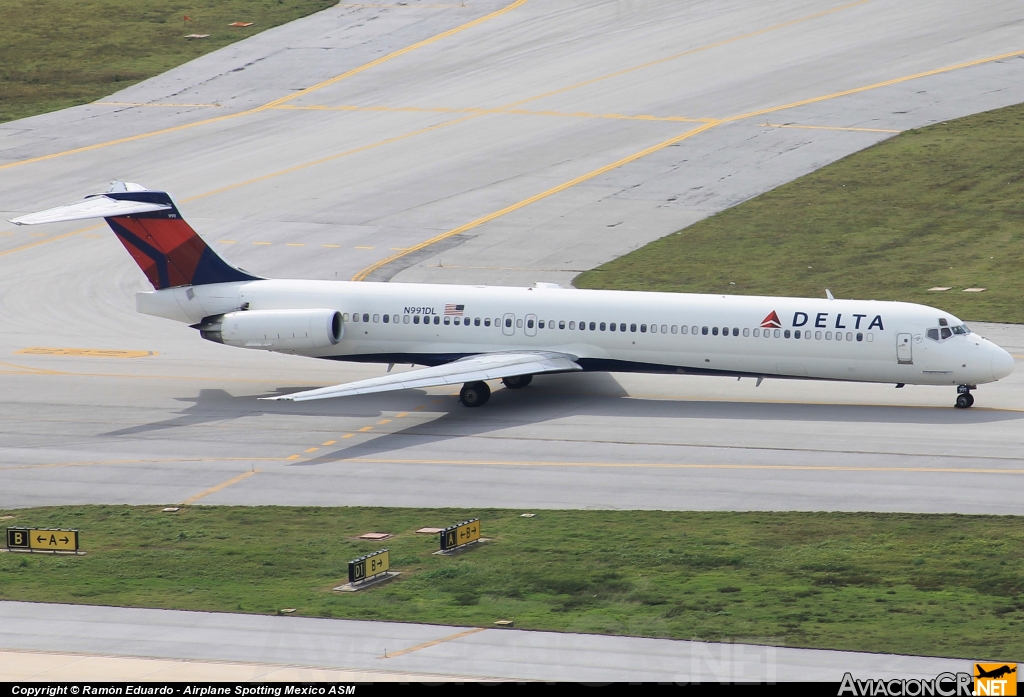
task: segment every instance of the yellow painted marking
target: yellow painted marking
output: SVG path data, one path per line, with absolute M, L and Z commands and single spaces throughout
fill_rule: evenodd
M 484 631 L 486 628 L 475 628 L 455 634 L 439 639 L 427 642 L 405 649 L 385 655 L 376 657 L 380 659 L 396 657 L 427 648 L 464 637 Z
M 421 405 L 416 407 L 412 410 L 417 411 L 421 411 L 425 409 L 426 407 L 425 405 Z
M 715 121 L 702 125 L 650 147 L 630 155 L 549 189 L 540 193 L 429 239 L 397 254 L 392 255 L 373 264 L 359 272 L 351 279 L 354 281 L 363 281 L 374 271 L 413 252 L 423 249 L 443 240 L 470 230 L 500 217 L 603 174 L 694 136 L 715 126 L 721 122 Z
M 301 456 L 297 454 L 286 457 L 286 460 L 295 460 L 300 459 Z
M 391 422 L 391 419 L 383 419 L 380 421 L 378 421 L 376 425 L 383 425 Z
M 350 433 L 341 436 L 342 439 L 345 439 L 350 438 L 354 436 L 354 434 Z
M 319 450 L 319 448 L 317 447 L 311 447 L 307 449 L 303 452 L 310 453 Z
M 516 0 L 510 4 L 489 14 L 401 49 L 305 89 L 290 94 L 249 110 L 194 122 L 73 149 L 0 165 L 0 170 L 70 155 L 184 130 L 198 126 L 254 114 L 273 108 L 297 98 L 311 93 L 386 62 L 446 38 L 506 13 L 524 4 L 528 0 Z
M 1024 359 L 1024 355 L 1016 354 L 1011 354 L 1012 356 L 1013 357 L 1017 359 Z
M 259 245 L 264 246 L 270 245 L 273 243 L 266 241 L 258 241 L 251 244 L 255 245 Z
M 238 240 L 218 240 L 218 243 L 225 244 L 236 244 Z
M 37 241 L 32 243 L 7 250 L 0 251 L 0 256 L 4 256 L 18 252 L 51 242 L 71 237 L 82 233 L 100 228 L 102 225 L 97 224 L 77 230 Z
M 883 129 L 873 128 L 851 127 L 815 126 L 809 125 L 787 124 L 777 124 L 765 123 L 758 126 L 773 128 L 787 128 L 798 129 L 821 130 L 848 131 L 878 132 L 883 133 L 901 133 L 902 131 L 894 129 Z
M 330 248 L 338 248 L 341 246 L 337 244 L 323 244 L 320 246 Z
M 15 354 L 90 357 L 121 358 L 134 358 L 157 355 L 154 351 L 75 348 L 33 347 L 29 347 L 15 352 Z
M 329 446 L 334 444 L 338 442 L 335 440 L 330 440 L 325 442 L 321 445 L 325 446 Z
M 461 108 L 439 107 L 404 107 L 370 106 L 285 105 L 277 108 L 282 110 L 311 111 L 379 112 L 443 113 L 448 114 L 471 114 L 475 115 L 504 114 L 577 118 L 627 120 L 634 120 L 660 122 L 706 122 L 715 120 L 710 118 L 696 118 L 680 116 L 659 116 L 640 114 L 635 115 L 617 114 L 603 114 L 587 112 L 563 112 L 548 110 L 530 110 L 507 107 L 485 108 L 469 107 Z
M 408 415 L 408 412 L 402 412 L 395 415 L 395 418 L 402 418 Z
M 365 432 L 369 431 L 373 429 L 373 426 L 366 426 L 359 429 L 357 429 L 361 432 Z
M 90 466 L 101 466 L 135 464 L 153 464 L 199 462 L 215 462 L 238 461 L 250 462 L 255 461 L 268 461 L 281 462 L 282 458 L 251 457 L 253 458 L 174 458 L 107 460 L 91 461 L 77 461 L 58 463 L 46 463 L 26 465 L 19 465 L 0 467 L 0 471 L 32 469 Z
M 94 105 L 120 106 L 127 107 L 214 107 L 219 108 L 223 105 L 211 103 L 207 104 L 198 103 L 194 104 L 186 103 L 147 103 L 125 102 L 94 102 Z
M 534 97 L 515 102 L 509 106 L 514 106 L 552 96 L 614 78 L 690 55 L 709 50 L 798 24 L 860 5 L 864 4 L 870 0 L 857 0 L 851 3 L 774 25 L 758 30 L 726 39 L 631 67 L 550 91 Z
M 301 247 L 305 246 L 305 243 L 286 243 L 286 246 L 295 247 Z
M 864 472 L 943 473 L 968 474 L 1003 474 L 1024 475 L 1024 469 L 913 467 L 898 467 L 785 465 L 725 464 L 654 463 L 575 462 L 571 461 L 527 461 L 499 460 L 495 461 L 467 460 L 388 459 L 382 458 L 352 458 L 349 462 L 359 462 L 377 464 L 404 464 L 470 466 L 571 467 L 634 468 L 679 469 L 739 470 L 819 471 Z
M 724 118 L 721 120 L 730 122 L 784 110 L 863 92 L 926 77 L 984 64 L 1013 57 L 1024 55 L 1024 50 L 1016 51 L 935 69 L 864 86 L 798 101 L 782 105 Z
M 372 246 L 356 246 L 355 249 L 371 250 L 375 248 Z
M 253 469 L 225 481 L 183 501 L 181 505 L 189 505 L 200 499 L 229 487 L 261 471 Z

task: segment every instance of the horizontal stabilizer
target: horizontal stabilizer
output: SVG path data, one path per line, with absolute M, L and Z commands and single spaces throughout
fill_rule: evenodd
M 582 369 L 573 355 L 551 352 L 528 352 L 524 351 L 481 354 L 461 359 L 439 366 L 425 368 L 277 397 L 260 398 L 268 400 L 304 401 L 414 388 L 420 388 L 543 373 L 578 371 Z
M 17 225 L 29 225 L 98 218 L 106 218 L 169 210 L 173 207 L 171 205 L 127 200 L 119 200 L 103 195 L 98 195 L 87 198 L 80 202 L 18 217 L 9 221 Z

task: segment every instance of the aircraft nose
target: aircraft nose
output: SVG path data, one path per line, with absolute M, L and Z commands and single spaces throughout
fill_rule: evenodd
M 994 380 L 998 380 L 1011 374 L 1014 369 L 1014 357 L 1006 351 L 999 347 L 993 347 L 994 349 L 992 356 L 991 366 Z

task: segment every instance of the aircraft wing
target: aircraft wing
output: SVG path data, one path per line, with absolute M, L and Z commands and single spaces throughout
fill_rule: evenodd
M 260 399 L 272 400 L 305 401 L 412 388 L 419 388 L 517 376 L 530 374 L 575 371 L 583 369 L 576 361 L 576 356 L 553 352 L 535 352 L 522 351 L 479 354 L 464 358 L 439 366 L 423 368 L 354 382 L 275 397 L 266 397 Z
M 29 225 L 95 218 L 102 218 L 123 216 L 171 209 L 169 205 L 114 199 L 102 195 L 87 198 L 80 202 L 25 215 L 11 219 L 10 222 L 19 225 Z

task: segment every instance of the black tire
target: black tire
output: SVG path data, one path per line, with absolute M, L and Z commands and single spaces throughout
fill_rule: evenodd
M 964 393 L 957 396 L 955 404 L 956 408 L 964 409 L 969 408 L 973 404 L 973 400 L 972 396 L 968 393 Z
M 504 385 L 507 389 L 519 389 L 528 386 L 532 381 L 534 375 L 522 375 L 518 376 L 515 376 L 503 378 L 502 381 Z
M 973 406 L 975 400 L 972 394 L 971 393 L 967 393 L 968 401 L 968 408 Z
M 467 407 L 477 407 L 485 405 L 490 398 L 491 392 L 489 386 L 484 382 L 478 381 L 467 383 L 463 386 L 460 392 L 460 402 Z

